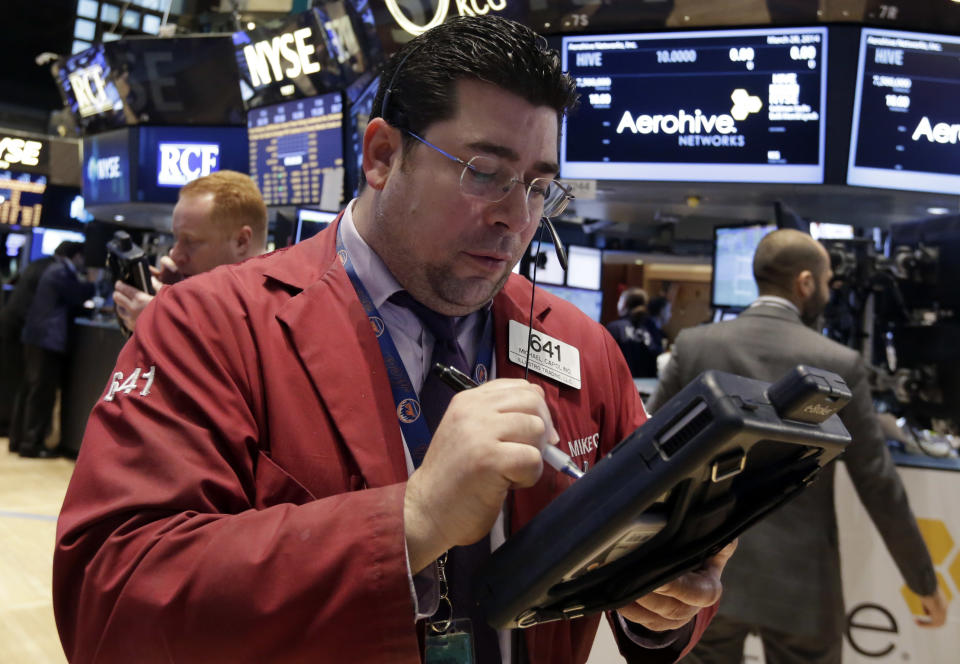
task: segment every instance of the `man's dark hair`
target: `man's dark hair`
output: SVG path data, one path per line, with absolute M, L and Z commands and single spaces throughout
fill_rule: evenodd
M 664 309 L 669 303 L 668 297 L 658 296 L 651 299 L 647 306 L 647 311 L 648 315 L 655 318 L 655 317 L 659 316 Z
M 503 18 L 488 15 L 480 17 L 457 17 L 435 27 L 410 41 L 387 62 L 382 72 L 371 118 L 382 117 L 393 126 L 420 134 L 432 124 L 453 117 L 457 109 L 456 82 L 471 79 L 489 83 L 521 97 L 535 106 L 547 106 L 556 110 L 559 119 L 577 104 L 576 82 L 562 70 L 559 54 L 548 47 L 545 39 L 527 27 Z M 383 108 L 384 94 L 392 82 L 387 109 Z M 415 139 L 404 136 L 406 150 Z
M 66 240 L 61 242 L 54 251 L 54 255 L 69 259 L 73 259 L 78 254 L 83 253 L 84 249 L 84 244 L 80 242 Z
M 824 269 L 828 269 L 828 261 L 820 247 L 819 243 L 808 234 L 792 229 L 780 229 L 767 234 L 760 242 L 754 255 L 753 266 L 754 275 L 760 294 L 790 294 L 794 278 L 805 270 L 809 270 L 814 276 L 819 277 Z

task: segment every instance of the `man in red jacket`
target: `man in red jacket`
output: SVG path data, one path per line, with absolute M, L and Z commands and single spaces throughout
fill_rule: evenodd
M 570 195 L 556 182 L 559 120 L 576 99 L 574 85 L 540 37 L 521 25 L 491 17 L 452 20 L 416 38 L 388 63 L 363 141 L 364 189 L 329 229 L 289 249 L 208 273 L 163 290 L 141 319 L 90 422 L 60 519 L 54 569 L 55 611 L 64 648 L 73 662 L 431 662 L 441 646 L 476 649 L 479 662 L 573 664 L 587 661 L 600 616 L 544 624 L 519 632 L 494 632 L 475 619 L 467 643 L 439 628 L 449 616 L 465 622 L 462 577 L 471 573 L 465 553 L 485 553 L 530 520 L 574 480 L 542 466 L 541 449 L 556 444 L 580 466 L 593 465 L 646 418 L 620 349 L 602 328 L 564 301 L 537 290 L 533 303 L 529 281 L 511 273 L 543 217 L 560 212 Z M 698 569 L 609 615 L 622 652 L 630 662 L 673 662 L 693 645 L 714 612 L 728 549 Z M 428 424 L 431 359 L 452 352 L 481 385 L 454 396 L 437 424 Z M 507 346 L 529 321 L 562 359 L 552 373 L 538 351 L 528 377 Z

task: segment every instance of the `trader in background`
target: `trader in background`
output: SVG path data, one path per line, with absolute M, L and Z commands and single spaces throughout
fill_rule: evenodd
M 842 459 L 857 491 L 910 589 L 919 595 L 929 620 L 917 624 L 940 627 L 946 620 L 946 601 L 937 584 L 934 569 L 873 410 L 865 368 L 858 354 L 811 329 L 828 303 L 832 273 L 826 249 L 807 234 L 785 229 L 768 234 L 757 247 L 752 266 L 760 295 L 736 320 L 684 330 L 677 339 L 649 407 L 652 413 L 702 371 L 715 369 L 772 382 L 799 363 L 837 372 L 853 390 L 853 399 L 839 415 L 853 438 Z M 741 662 L 744 639 L 750 631 L 759 631 L 768 664 L 797 663 L 840 663 L 844 614 L 834 497 L 834 466 L 829 466 L 809 489 L 742 535 L 738 551 L 729 564 L 719 613 L 687 661 L 709 664 L 733 664 Z
M 265 252 L 267 232 L 267 210 L 257 186 L 249 176 L 231 170 L 221 170 L 195 180 L 181 188 L 178 202 L 173 210 L 172 227 L 175 242 L 168 256 L 161 257 L 160 268 L 154 271 L 154 289 L 212 269 L 221 265 L 236 263 Z M 117 313 L 128 329 L 132 331 L 141 313 L 154 297 L 128 284 L 116 281 L 114 295 Z
M 662 343 L 655 343 L 655 339 L 648 327 L 648 296 L 642 288 L 632 287 L 623 291 L 618 301 L 618 313 L 620 318 L 607 324 L 608 330 L 614 338 L 623 353 L 633 377 L 657 377 L 657 357 L 662 350 Z
M 17 452 L 17 447 L 14 437 L 10 433 L 17 395 L 23 382 L 24 364 L 21 337 L 22 329 L 42 275 L 55 260 L 54 256 L 47 256 L 31 262 L 16 276 L 15 286 L 9 298 L 0 311 L 0 436 L 9 436 L 8 443 L 10 452 Z
M 363 141 L 364 188 L 329 228 L 291 248 L 210 272 L 160 292 L 119 357 L 113 381 L 92 413 L 58 525 L 53 591 L 58 630 L 70 662 L 419 662 L 429 648 L 428 661 L 475 661 L 481 664 L 584 664 L 600 621 L 597 615 L 496 633 L 470 600 L 476 570 L 494 546 L 537 514 L 574 480 L 543 466 L 541 449 L 586 438 L 594 444 L 574 452 L 573 463 L 592 466 L 646 419 L 637 391 L 614 340 L 579 310 L 511 273 L 544 218 L 560 213 L 571 194 L 557 181 L 559 122 L 576 99 L 576 86 L 544 39 L 522 25 L 490 15 L 450 19 L 410 41 L 386 64 Z M 646 664 L 673 662 L 696 641 L 714 611 L 730 546 L 705 564 L 608 616 L 628 661 Z M 568 351 L 577 348 L 584 361 L 563 366 L 580 380 L 563 382 L 545 376 L 544 351 L 536 351 L 526 381 L 523 366 L 507 357 L 508 339 L 526 339 L 528 323 Z M 455 395 L 429 370 L 435 360 L 455 366 L 483 384 Z M 470 631 L 446 628 L 450 614 L 473 625 Z
M 70 330 L 73 319 L 85 301 L 95 295 L 95 283 L 79 280 L 84 267 L 84 245 L 78 242 L 64 241 L 55 250 L 53 263 L 47 266 L 38 283 L 35 295 L 29 306 L 21 335 L 24 352 L 24 378 L 15 403 L 10 435 L 10 446 L 23 457 L 46 458 L 57 455 L 43 445 L 51 426 L 57 391 L 61 387 Z

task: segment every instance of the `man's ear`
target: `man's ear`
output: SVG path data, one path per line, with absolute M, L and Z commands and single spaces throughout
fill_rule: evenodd
M 234 233 L 234 242 L 235 254 L 242 259 L 251 255 L 252 239 L 252 228 L 248 225 L 244 225 Z
M 816 279 L 811 270 L 804 270 L 796 276 L 794 283 L 795 294 L 800 297 L 803 302 L 811 297 L 817 288 Z
M 367 184 L 376 190 L 382 190 L 385 185 L 395 161 L 400 158 L 402 149 L 402 137 L 400 131 L 390 125 L 380 117 L 371 120 L 368 124 L 364 133 L 363 142 L 363 155 L 362 166 Z

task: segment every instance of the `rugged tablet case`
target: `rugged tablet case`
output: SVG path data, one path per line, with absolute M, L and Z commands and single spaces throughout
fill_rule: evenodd
M 813 482 L 820 469 L 840 455 L 851 438 L 835 413 L 850 399 L 849 389 L 837 374 L 800 365 L 774 385 L 714 370 L 699 375 L 646 422 L 495 551 L 478 572 L 474 596 L 494 628 L 523 628 L 549 621 L 573 618 L 622 606 L 701 564 L 756 521 Z M 819 423 L 788 418 L 796 404 L 816 401 Z M 768 396 L 768 388 L 774 396 L 788 394 L 779 411 Z

